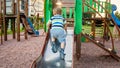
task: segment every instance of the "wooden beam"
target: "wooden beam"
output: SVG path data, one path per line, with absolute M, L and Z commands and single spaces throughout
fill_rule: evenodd
M 17 41 L 20 41 L 20 0 L 17 0 Z
M 25 14 L 28 18 L 28 0 L 26 0 L 24 3 L 25 9 L 24 7 Z M 25 39 L 28 39 L 27 33 L 27 29 L 25 27 Z M 26 23 L 27 23 L 27 21 L 23 21 Z
M 0 0 L 0 28 L 1 36 L 0 34 L 1 38 L 1 44 L 3 44 L 3 40 L 2 33 L 2 21 L 3 23 L 2 18 L 2 1 Z
M 0 0 L 0 13 L 2 13 L 2 10 L 1 12 L 2 8 L 2 1 Z
M 16 38 L 15 33 L 15 18 L 13 18 L 12 20 L 11 18 L 12 25 L 13 37 L 14 40 Z
M 76 4 L 73 2 L 62 2 L 62 4 Z
M 6 0 L 4 0 L 3 3 L 3 23 L 4 35 L 4 40 L 7 41 L 7 31 L 6 24 L 5 20 L 6 20 L 5 16 L 6 12 Z
M 112 57 L 113 58 L 118 61 L 120 61 L 120 57 L 118 55 L 104 47 L 105 45 L 102 43 L 96 40 L 94 40 L 85 34 L 80 34 L 83 36 L 88 39 L 88 40 L 92 42 L 105 51 L 111 55 Z
M 77 34 L 79 35 L 75 35 L 74 39 L 75 45 L 76 49 L 75 47 L 76 51 L 75 56 L 77 59 L 78 61 L 80 59 L 81 55 L 81 39 L 80 41 L 81 37 L 81 34 Z
M 83 18 L 83 20 L 101 20 L 105 19 L 106 20 L 110 20 L 106 18 Z

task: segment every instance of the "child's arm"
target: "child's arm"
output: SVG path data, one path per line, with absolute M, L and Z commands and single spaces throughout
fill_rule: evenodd
M 65 31 L 67 31 L 67 22 L 64 26 Z
M 50 19 L 47 23 L 47 33 L 48 31 L 51 27 L 51 22 Z
M 49 21 L 48 20 L 47 27 L 49 30 L 50 26 L 51 22 Z
M 64 27 L 65 31 L 67 32 L 67 22 L 65 20 L 64 24 L 65 22 Z

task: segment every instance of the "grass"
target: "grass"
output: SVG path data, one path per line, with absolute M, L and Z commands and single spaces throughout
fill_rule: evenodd
M 83 25 L 82 27 L 83 31 L 81 32 L 89 34 L 91 33 L 91 27 L 92 29 L 91 25 Z M 103 33 L 102 30 L 103 32 L 103 27 L 95 27 L 96 29 L 95 28 L 96 32 L 100 32 Z M 113 26 L 109 26 L 111 33 L 113 33 Z M 101 34 L 99 35 L 100 37 L 101 35 Z M 103 35 L 104 34 L 102 34 L 102 35 Z
M 7 32 L 7 34 L 12 34 L 13 33 L 11 29 L 8 29 Z M 25 30 L 21 28 L 20 27 L 20 32 L 23 32 Z M 17 30 L 16 29 L 16 31 L 17 31 Z
M 42 29 L 44 25 L 42 24 L 41 23 L 38 27 L 38 28 L 36 27 L 33 29 L 37 30 Z M 13 33 L 11 29 L 9 28 L 8 27 L 7 34 L 12 34 Z M 24 29 L 21 25 L 20 30 L 20 32 L 24 32 Z M 16 31 L 17 31 L 17 30 L 16 29 Z
M 90 33 L 91 31 L 91 26 L 89 25 L 83 25 L 82 28 L 83 31 L 81 32 L 86 33 Z

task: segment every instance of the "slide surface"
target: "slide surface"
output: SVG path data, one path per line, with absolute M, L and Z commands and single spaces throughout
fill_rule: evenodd
M 120 20 L 116 17 L 114 13 L 112 12 L 111 17 L 112 15 L 112 19 L 114 19 L 114 20 L 118 26 L 119 24 L 120 26 Z
M 114 11 L 118 10 L 117 9 L 117 6 L 113 4 L 112 7 L 112 11 L 111 15 L 113 20 L 114 20 L 116 24 L 120 26 L 120 20 L 115 16 Z
M 72 53 L 73 47 L 72 49 L 73 45 L 72 47 L 73 43 L 73 30 L 68 30 L 68 34 L 66 40 L 67 40 L 66 44 L 65 53 L 66 53 L 65 60 L 61 60 L 60 58 L 59 51 L 57 53 L 53 53 L 51 49 L 52 48 L 51 45 L 50 40 L 48 43 L 45 50 L 43 58 L 38 62 L 36 68 L 72 68 Z
M 26 17 L 26 19 L 30 27 L 36 36 L 39 36 L 39 32 L 34 29 L 33 24 L 30 19 Z

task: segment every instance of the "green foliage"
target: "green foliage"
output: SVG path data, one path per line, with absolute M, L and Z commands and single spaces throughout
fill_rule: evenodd
M 84 33 L 91 34 L 91 27 L 92 29 L 91 25 L 88 25 L 86 24 L 82 26 L 82 30 L 84 30 L 82 32 Z M 113 26 L 109 26 L 110 31 L 113 32 Z M 98 28 L 99 29 L 103 30 L 100 28 L 104 28 L 102 27 L 96 27 L 95 29 L 97 33 Z M 104 34 L 102 33 L 99 35 L 97 36 L 102 36 Z
M 115 13 L 115 15 L 120 21 L 120 14 L 117 10 Z

